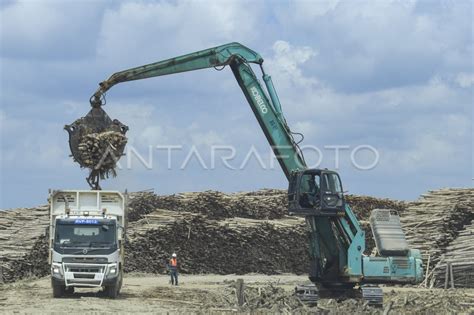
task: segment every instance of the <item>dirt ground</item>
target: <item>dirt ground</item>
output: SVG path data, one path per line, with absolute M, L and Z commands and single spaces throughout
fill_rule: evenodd
M 474 314 L 474 290 L 437 290 L 384 287 L 385 299 L 383 308 L 375 308 L 367 305 L 362 301 L 350 300 L 338 301 L 331 299 L 322 299 L 317 307 L 302 306 L 292 295 L 295 284 L 308 283 L 307 277 L 288 274 L 270 276 L 257 274 L 243 275 L 181 275 L 179 287 L 170 286 L 168 277 L 143 274 L 127 274 L 124 279 L 124 284 L 120 297 L 115 300 L 102 297 L 98 289 L 78 289 L 73 295 L 53 300 L 49 277 L 38 279 L 26 280 L 0 285 L 0 313 L 26 313 L 57 314 L 61 313 L 78 314 L 91 313 L 98 314 L 107 312 L 120 313 L 216 313 L 243 313 L 262 314 L 285 313 L 318 313 L 327 314 L 362 313 L 381 314 L 385 312 L 396 314 L 404 313 L 441 314 L 454 313 Z M 234 287 L 235 281 L 239 278 L 243 279 L 246 286 L 246 304 L 241 308 L 237 307 Z

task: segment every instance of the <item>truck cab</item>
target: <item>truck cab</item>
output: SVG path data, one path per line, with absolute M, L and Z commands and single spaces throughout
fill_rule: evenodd
M 49 200 L 50 204 L 50 228 L 49 241 L 52 289 L 54 297 L 60 297 L 67 293 L 73 293 L 75 287 L 103 288 L 107 296 L 114 298 L 118 296 L 122 284 L 124 261 L 124 248 L 126 213 L 126 197 L 118 191 L 105 191 L 57 190 L 50 192 Z

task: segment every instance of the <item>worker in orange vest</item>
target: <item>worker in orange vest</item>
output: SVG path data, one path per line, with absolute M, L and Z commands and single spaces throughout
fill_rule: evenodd
M 177 257 L 176 253 L 173 253 L 171 259 L 170 259 L 168 267 L 170 271 L 171 277 L 171 284 L 174 285 L 178 286 L 178 266 Z

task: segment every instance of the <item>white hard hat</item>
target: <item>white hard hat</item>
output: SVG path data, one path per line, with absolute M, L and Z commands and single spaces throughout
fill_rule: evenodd
M 174 253 L 173 252 L 172 257 L 177 257 L 176 253 Z

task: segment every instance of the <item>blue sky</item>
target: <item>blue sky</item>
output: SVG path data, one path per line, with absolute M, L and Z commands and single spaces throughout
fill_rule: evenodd
M 430 189 L 472 186 L 473 168 L 473 1 L 197 1 L 84 1 L 2 1 L 0 5 L 1 46 L 1 75 L 0 84 L 1 182 L 0 209 L 45 204 L 49 189 L 88 189 L 85 179 L 87 173 L 71 160 L 63 126 L 86 114 L 89 109 L 88 100 L 100 81 L 117 71 L 234 41 L 238 41 L 259 52 L 265 59 L 265 70 L 272 75 L 290 128 L 305 134 L 304 145 L 317 145 L 324 155 L 319 167 L 335 168 L 335 154 L 326 145 L 344 145 L 349 149 L 341 151 L 338 168 L 346 190 L 352 193 L 411 200 Z M 271 159 L 265 139 L 230 70 L 207 70 L 120 84 L 107 93 L 106 112 L 129 126 L 129 143 L 139 154 L 148 158 L 148 146 L 183 145 L 183 150 L 172 154 L 173 168 L 167 169 L 165 152 L 152 149 L 153 169 L 148 169 L 133 159 L 132 168 L 122 167 L 117 178 L 103 182 L 103 189 L 138 190 L 153 188 L 159 194 L 212 189 L 230 192 L 263 188 L 286 188 L 287 182 L 280 168 L 262 169 L 254 158 L 243 170 L 232 170 L 219 163 L 212 169 L 203 169 L 195 159 L 184 170 L 178 169 L 194 145 L 209 167 L 212 145 L 233 145 L 238 152 L 233 165 L 239 166 L 250 148 L 257 148 L 267 166 Z M 358 145 L 370 145 L 379 151 L 379 163 L 371 170 L 358 170 L 350 162 L 350 154 Z M 368 163 L 375 157 L 366 151 L 357 154 L 359 164 Z M 308 152 L 307 160 L 316 161 L 317 157 Z

